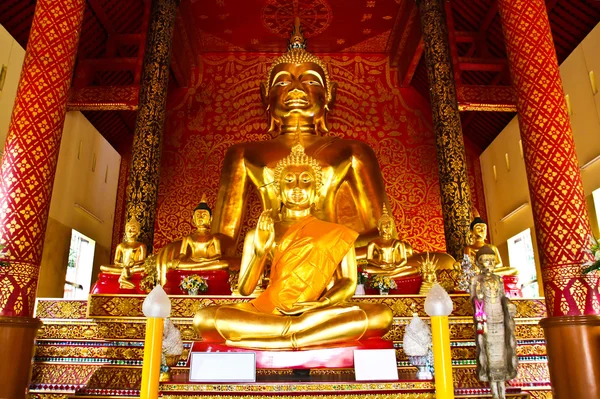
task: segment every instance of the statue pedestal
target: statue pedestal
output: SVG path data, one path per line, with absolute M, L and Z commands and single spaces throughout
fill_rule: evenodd
M 141 273 L 137 273 L 131 276 L 132 277 L 128 280 L 135 285 L 135 288 L 129 289 L 120 288 L 119 279 L 120 275 L 100 272 L 96 283 L 93 286 L 90 293 L 93 294 L 121 294 L 125 295 L 134 294 L 148 294 L 140 288 L 140 284 L 142 277 Z
M 205 295 L 231 295 L 231 290 L 229 282 L 229 272 L 226 270 L 200 271 L 186 270 L 171 270 L 167 272 L 167 281 L 164 287 L 165 292 L 170 295 L 186 295 L 188 292 L 183 291 L 179 286 L 183 278 L 192 275 L 197 275 L 205 279 L 208 285 L 208 290 L 200 294 Z
M 507 297 L 512 298 L 522 298 L 523 296 L 522 292 L 518 284 L 519 282 L 519 276 L 502 276 L 503 279 L 505 292 Z
M 256 355 L 256 365 L 257 369 L 304 369 L 335 368 L 354 368 L 354 350 L 379 349 L 394 349 L 393 342 L 381 339 L 367 339 L 363 340 L 350 342 L 346 346 L 324 347 L 313 347 L 301 350 L 294 350 L 284 351 L 250 349 L 231 347 L 218 343 L 204 342 L 202 341 L 193 343 L 190 353 L 199 352 L 254 352 Z
M 418 275 L 401 278 L 397 278 L 393 280 L 396 282 L 398 288 L 389 290 L 389 295 L 413 295 L 418 294 L 421 286 L 422 280 L 421 276 Z M 379 289 L 365 286 L 365 295 L 379 295 Z

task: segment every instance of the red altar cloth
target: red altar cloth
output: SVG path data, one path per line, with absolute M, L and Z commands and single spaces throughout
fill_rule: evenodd
M 227 270 L 204 271 L 174 271 L 172 270 L 167 273 L 167 282 L 163 288 L 168 295 L 187 295 L 187 292 L 182 291 L 179 287 L 180 282 L 184 277 L 195 274 L 204 278 L 207 282 L 208 286 L 208 290 L 198 294 L 207 295 L 231 295 L 231 291 L 229 283 L 229 274 Z M 120 288 L 118 280 L 120 276 L 116 274 L 100 273 L 98 280 L 93 286 L 91 290 L 91 294 L 148 294 L 140 288 L 140 284 L 142 277 L 141 273 L 136 273 L 129 280 L 135 285 L 135 289 L 124 289 Z
M 142 278 L 142 274 L 135 274 L 128 280 L 136 286 L 132 289 L 121 289 L 118 280 L 120 275 L 100 272 L 97 281 L 92 287 L 91 294 L 148 294 L 140 288 L 140 283 Z
M 193 343 L 190 353 L 199 352 L 254 352 L 256 355 L 256 365 L 257 369 L 305 369 L 328 368 L 350 368 L 354 367 L 354 350 L 379 349 L 393 349 L 393 342 L 377 338 L 349 342 L 345 346 L 325 347 L 312 347 L 308 349 L 300 350 L 292 350 L 282 351 L 249 349 L 230 347 L 224 344 L 199 341 Z
M 167 281 L 163 288 L 168 295 L 185 295 L 188 293 L 180 289 L 179 285 L 184 277 L 192 275 L 198 275 L 204 278 L 207 282 L 208 290 L 198 294 L 205 295 L 231 295 L 231 290 L 229 282 L 229 272 L 226 270 L 200 271 L 179 270 L 171 270 L 167 272 Z
M 421 286 L 422 280 L 420 275 L 398 278 L 394 279 L 396 283 L 398 288 L 389 291 L 389 295 L 411 295 L 418 294 Z M 368 285 L 365 285 L 365 295 L 379 295 L 379 289 L 375 288 L 368 287 Z

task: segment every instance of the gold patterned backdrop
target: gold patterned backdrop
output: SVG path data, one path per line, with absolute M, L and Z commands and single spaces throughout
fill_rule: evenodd
M 329 117 L 332 135 L 365 141 L 375 150 L 382 170 L 387 192 L 400 236 L 419 250 L 445 251 L 445 243 L 434 138 L 429 104 L 413 88 L 398 88 L 397 71 L 391 68 L 383 55 L 339 55 L 321 56 L 329 66 L 330 77 L 339 84 L 336 103 Z M 214 206 L 223 158 L 228 147 L 238 142 L 265 140 L 272 138 L 267 132 L 267 118 L 260 99 L 259 82 L 265 79 L 269 64 L 275 56 L 262 54 L 240 55 L 215 53 L 203 55 L 201 64 L 194 73 L 189 88 L 177 89 L 170 93 L 164 139 L 154 246 L 155 250 L 190 232 L 192 211 L 206 192 L 209 205 Z M 482 213 L 485 209 L 478 154 L 467 150 L 467 160 L 474 204 Z M 244 231 L 254 224 L 261 211 L 257 193 L 251 191 L 247 206 Z

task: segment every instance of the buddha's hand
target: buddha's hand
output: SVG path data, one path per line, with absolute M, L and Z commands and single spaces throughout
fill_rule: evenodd
M 323 299 L 318 301 L 296 302 L 290 309 L 277 308 L 278 311 L 283 314 L 288 316 L 299 315 L 309 311 L 318 309 L 326 307 L 330 305 L 330 301 L 327 297 Z
M 254 244 L 256 256 L 262 256 L 270 250 L 273 244 L 275 235 L 274 230 L 274 224 L 273 220 L 271 216 L 271 209 L 266 209 L 260 216 L 258 220 L 257 226 L 255 230 Z

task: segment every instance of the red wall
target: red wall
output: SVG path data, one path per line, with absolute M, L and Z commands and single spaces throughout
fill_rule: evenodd
M 173 90 L 170 94 L 164 139 L 154 249 L 158 249 L 167 243 L 192 231 L 191 212 L 199 202 L 203 192 L 207 194 L 209 205 L 214 206 L 224 154 L 228 147 L 236 143 L 247 141 L 268 140 L 266 114 L 260 101 L 259 82 L 265 78 L 272 55 L 255 54 L 243 55 L 218 53 L 203 55 L 201 65 L 193 74 L 189 88 Z M 338 83 L 337 102 L 329 117 L 332 134 L 367 142 L 377 154 L 400 237 L 411 243 L 418 250 L 444 250 L 445 246 L 437 167 L 429 104 L 412 88 L 398 88 L 395 69 L 390 68 L 384 55 L 334 55 L 322 57 L 329 66 L 331 79 Z M 485 209 L 478 156 L 469 151 L 468 158 L 470 179 L 475 205 L 483 215 Z M 246 218 L 246 229 L 254 225 L 261 210 L 256 193 L 252 193 Z

